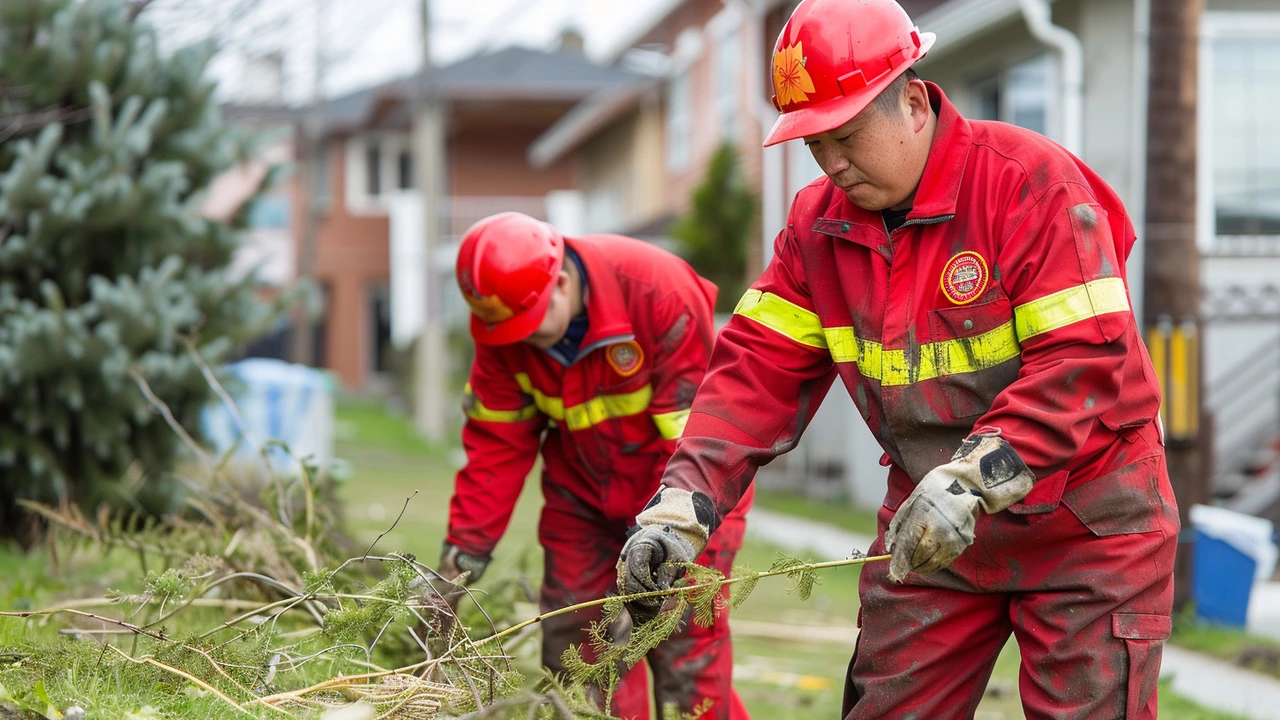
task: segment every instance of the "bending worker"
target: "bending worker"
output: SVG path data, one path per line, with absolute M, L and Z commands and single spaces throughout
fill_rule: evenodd
M 1117 195 L 1079 159 L 1040 135 L 1008 124 L 966 121 L 936 85 L 919 80 L 911 68 L 934 44 L 893 0 L 803 0 L 777 40 L 772 69 L 779 117 L 765 145 L 802 138 L 825 174 L 797 194 L 768 266 L 719 336 L 707 376 L 658 492 L 623 551 L 619 582 L 630 592 L 653 589 L 659 565 L 694 558 L 748 489 L 757 467 L 793 447 L 835 378 L 840 379 L 883 449 L 889 480 L 872 555 L 890 551 L 892 560 L 863 567 L 860 583 L 860 639 L 848 671 L 845 718 L 972 718 L 997 656 L 1012 631 L 1022 651 L 1020 693 L 1029 718 L 1154 718 L 1162 644 L 1169 634 L 1178 515 L 1165 467 L 1156 378 L 1129 303 L 1124 263 L 1135 241 L 1134 229 Z
M 476 350 L 464 401 L 466 466 L 458 473 L 439 573 L 450 579 L 465 571 L 478 580 L 503 532 L 541 446 L 544 504 L 538 533 L 546 559 L 540 603 L 543 612 L 602 597 L 615 586 L 616 560 L 636 516 L 655 492 L 705 371 L 714 337 L 713 310 L 717 288 L 672 254 L 640 241 L 608 234 L 565 238 L 551 225 L 517 213 L 503 213 L 478 222 L 463 238 L 457 263 L 457 281 L 472 311 L 470 327 Z M 736 720 L 749 717 L 731 687 L 732 655 L 727 616 L 706 629 L 686 620 L 684 628 L 647 657 L 659 709 L 673 705 L 682 712 L 711 707 L 703 717 Z M 741 543 L 752 495 L 748 492 L 723 509 L 723 528 L 688 558 L 728 574 Z M 600 618 L 599 608 L 552 618 L 543 623 L 543 665 L 562 673 L 561 655 L 572 644 L 586 645 L 588 624 Z M 624 718 L 649 719 L 647 677 L 640 667 L 623 677 L 613 696 L 612 713 Z

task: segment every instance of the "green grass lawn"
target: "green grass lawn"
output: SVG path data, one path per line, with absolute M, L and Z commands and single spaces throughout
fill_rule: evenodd
M 791 626 L 816 626 L 818 636 L 848 634 L 855 623 L 858 607 L 856 567 L 828 570 L 807 602 L 789 593 L 785 577 L 762 581 L 747 602 L 732 615 L 745 629 L 735 633 L 736 686 L 756 719 L 830 720 L 838 717 L 845 673 L 852 647 L 851 641 L 788 637 Z M 378 404 L 344 402 L 338 407 L 339 456 L 350 463 L 352 472 L 339 491 L 357 554 L 382 533 L 379 552 L 409 551 L 431 565 L 436 561 L 445 530 L 457 453 L 449 448 L 434 448 L 418 439 L 407 419 L 388 415 Z M 42 607 L 66 598 L 100 596 L 111 587 L 137 592 L 142 581 L 135 556 L 118 551 L 104 558 L 94 552 L 63 554 L 57 574 L 51 573 L 47 553 L 41 550 L 26 556 L 0 551 L 0 609 L 18 610 Z M 536 540 L 536 523 L 541 500 L 537 481 L 527 482 L 508 532 L 495 551 L 494 565 L 476 589 L 495 591 L 514 576 L 523 575 L 535 586 L 541 573 L 541 556 Z M 978 717 L 986 720 L 1023 717 L 1017 697 L 1018 654 L 1012 643 L 1003 653 Z M 839 509 L 767 492 L 756 501 L 763 507 L 838 524 L 856 532 L 874 533 L 872 514 Z M 0 646 L 53 639 L 64 624 L 54 620 L 0 621 Z M 123 716 L 161 698 L 165 685 L 148 688 L 129 687 L 102 716 Z M 1229 717 L 1201 710 L 1162 689 L 1161 708 L 1165 717 L 1224 720 Z M 775 560 L 777 549 L 749 537 L 737 561 L 759 571 Z M 536 669 L 536 638 L 515 650 L 520 667 Z M 186 716 L 214 717 L 207 700 L 193 697 Z M 214 625 L 220 616 L 211 608 L 199 618 L 203 628 Z M 517 606 L 516 618 L 536 611 L 531 604 Z M 62 688 L 76 688 L 75 678 L 58 679 Z M 115 695 L 107 689 L 85 687 L 82 692 Z M 1207 635 L 1199 635 L 1209 647 L 1215 644 Z

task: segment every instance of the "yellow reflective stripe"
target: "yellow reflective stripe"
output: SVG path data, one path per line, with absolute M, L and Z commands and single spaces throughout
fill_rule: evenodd
M 597 396 L 581 404 L 566 408 L 565 421 L 570 430 L 583 430 L 607 420 L 642 414 L 648 409 L 652 396 L 652 387 L 647 385 L 639 390 L 627 394 Z
M 663 438 L 669 440 L 674 440 L 681 436 L 687 423 L 690 413 L 689 408 L 672 412 L 652 415 L 654 422 Z
M 1014 324 L 1012 320 L 991 331 L 969 338 L 961 338 L 931 343 L 935 352 L 929 354 L 937 363 L 936 376 L 949 376 L 979 371 L 996 366 L 1020 356 L 1021 350 L 1019 342 L 1014 330 Z
M 1113 277 L 1096 280 L 1060 291 L 1034 301 L 1020 305 L 1014 311 L 1018 338 L 1023 341 L 1044 333 L 1059 329 L 1079 321 L 1109 313 L 1128 311 L 1130 307 L 1127 293 L 1122 278 Z
M 524 373 L 516 373 L 516 379 L 518 384 L 523 392 L 529 395 L 534 399 L 535 405 L 541 412 L 556 420 L 563 420 L 565 416 L 564 406 L 561 398 L 548 396 L 533 388 L 531 381 L 528 375 Z
M 537 406 L 529 405 L 516 410 L 496 410 L 485 407 L 474 394 L 471 385 L 467 384 L 464 388 L 464 396 L 468 399 L 464 404 L 464 411 L 468 418 L 480 421 L 513 423 L 527 420 L 535 417 L 538 411 Z
M 860 367 L 877 368 L 881 367 L 882 349 L 881 343 L 861 339 L 856 337 L 852 327 L 833 327 L 824 329 L 825 338 L 834 362 L 857 362 Z M 862 374 L 868 375 L 865 369 Z
M 652 398 L 652 388 L 648 385 L 634 392 L 615 395 L 603 395 L 592 398 L 584 403 L 566 408 L 562 398 L 546 395 L 534 388 L 528 375 L 524 373 L 516 373 L 516 379 L 523 392 L 533 397 L 535 405 L 539 410 L 554 420 L 561 421 L 572 431 L 583 430 L 610 419 L 626 417 L 643 413 L 648 409 Z
M 821 324 L 816 314 L 784 299 L 777 295 L 756 290 L 748 290 L 741 299 L 735 309 L 734 313 L 751 319 L 801 344 L 820 349 L 826 349 L 827 343 Z
M 878 342 L 860 339 L 855 336 L 851 327 L 826 328 L 825 332 L 834 362 L 855 362 L 864 377 L 880 381 L 882 386 L 901 386 L 941 377 L 969 373 L 997 366 L 1020 355 L 1020 347 L 1014 331 L 1014 322 L 1010 321 L 993 330 L 974 337 L 955 339 L 924 344 L 919 348 L 919 362 L 913 364 L 904 349 L 886 349 Z

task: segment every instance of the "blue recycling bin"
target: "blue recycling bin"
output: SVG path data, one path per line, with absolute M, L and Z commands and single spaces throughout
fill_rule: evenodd
M 1195 532 L 1193 558 L 1194 563 L 1193 580 L 1193 598 L 1198 619 L 1242 628 L 1246 626 L 1248 606 L 1257 568 L 1257 561 L 1230 544 L 1209 535 L 1198 527 Z

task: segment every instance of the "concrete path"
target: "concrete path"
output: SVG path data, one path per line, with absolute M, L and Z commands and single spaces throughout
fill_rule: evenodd
M 1173 687 L 1177 693 L 1205 707 L 1257 720 L 1280 720 L 1280 681 L 1166 643 L 1161 674 L 1172 679 Z M 865 553 L 873 539 L 812 520 L 753 508 L 748 515 L 747 531 L 752 536 L 778 546 L 805 559 L 832 560 L 848 557 L 853 548 Z M 1249 628 L 1251 632 L 1280 638 L 1280 583 L 1266 583 L 1256 586 L 1250 603 Z
M 1280 640 L 1280 582 L 1268 582 L 1255 585 L 1251 594 L 1247 619 L 1247 627 L 1250 632 L 1258 635 Z
M 807 560 L 822 561 L 842 559 L 850 556 L 853 549 L 866 553 L 874 538 L 856 534 L 813 520 L 774 512 L 754 506 L 748 513 L 747 530 L 750 534 Z
M 1280 682 L 1267 676 L 1241 669 L 1227 663 L 1167 643 L 1164 649 L 1161 676 L 1171 678 L 1173 688 L 1176 693 L 1206 707 L 1256 720 L 1280 720 Z

